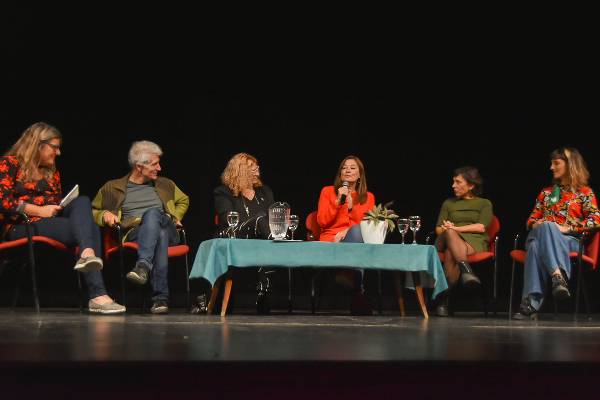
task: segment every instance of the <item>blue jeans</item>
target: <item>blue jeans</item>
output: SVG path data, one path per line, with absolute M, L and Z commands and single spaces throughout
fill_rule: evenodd
M 155 208 L 150 208 L 143 214 L 141 224 L 128 233 L 127 240 L 137 242 L 139 246 L 137 262 L 145 264 L 150 269 L 150 277 L 153 290 L 153 301 L 163 300 L 167 301 L 169 296 L 168 281 L 168 246 L 179 243 L 179 235 L 173 222 L 170 216 L 164 213 L 163 209 Z
M 345 237 L 339 242 L 344 243 L 364 243 L 360 228 L 360 224 L 355 224 L 348 230 Z M 355 292 L 364 293 L 364 269 L 356 269 L 354 276 L 354 288 Z
M 532 230 L 529 234 L 526 240 L 526 245 L 527 253 L 524 268 L 524 275 L 523 298 L 529 296 L 531 300 L 531 305 L 537 310 L 539 310 L 544 300 L 544 293 L 551 279 L 553 272 L 558 268 L 564 271 L 569 279 L 571 272 L 571 264 L 569 253 L 578 250 L 579 243 L 577 239 L 562 233 L 554 222 L 545 222 Z
M 85 196 L 79 196 L 66 206 L 56 217 L 50 218 L 44 218 L 39 221 L 32 223 L 34 235 L 46 236 L 59 241 L 69 246 L 79 246 L 80 250 L 87 248 L 92 248 L 97 256 L 101 256 L 101 240 L 99 227 L 95 223 L 92 217 L 91 204 L 89 198 Z M 93 271 L 82 274 L 88 290 L 89 299 L 107 294 L 104 284 L 101 271 Z M 8 234 L 8 239 L 13 240 L 27 236 L 26 226 L 22 225 L 17 225 L 12 228 Z

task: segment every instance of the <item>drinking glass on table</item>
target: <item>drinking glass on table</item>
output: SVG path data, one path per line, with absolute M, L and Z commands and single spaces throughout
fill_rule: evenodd
M 413 233 L 413 240 L 412 244 L 417 244 L 416 236 L 418 231 L 419 230 L 421 225 L 421 221 L 420 216 L 409 216 L 409 227 L 410 229 Z
M 290 215 L 289 220 L 289 224 L 288 228 L 291 232 L 291 240 L 294 240 L 294 232 L 297 228 L 299 223 L 299 217 L 296 215 Z
M 229 238 L 235 238 L 235 227 L 238 225 L 239 221 L 239 213 L 235 211 L 229 211 L 227 215 L 227 223 L 229 227 L 228 234 L 229 232 Z

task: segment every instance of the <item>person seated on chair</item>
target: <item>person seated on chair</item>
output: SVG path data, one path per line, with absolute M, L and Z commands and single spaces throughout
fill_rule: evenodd
M 317 221 L 321 229 L 320 241 L 336 242 L 363 243 L 359 222 L 363 219 L 365 213 L 373 208 L 375 204 L 375 199 L 372 193 L 368 192 L 366 176 L 364 165 L 360 159 L 352 154 L 343 159 L 338 168 L 333 185 L 324 187 L 321 191 L 318 204 Z M 349 278 L 345 271 L 340 271 L 336 276 L 336 280 L 354 288 L 355 295 L 353 299 L 353 314 L 370 314 L 370 307 L 364 295 L 363 278 L 363 270 L 357 270 Z
M 37 122 L 27 128 L 18 140 L 6 154 L 0 158 L 0 209 L 15 215 L 0 214 L 0 225 L 2 236 L 10 240 L 27 237 L 27 228 L 21 214 L 27 215 L 32 226 L 34 235 L 46 236 L 73 247 L 77 246 L 80 250 L 80 257 L 73 268 L 82 273 L 88 290 L 89 300 L 88 306 L 91 313 L 112 314 L 124 313 L 126 309 L 107 295 L 102 275 L 103 261 L 98 256 L 101 250 L 100 233 L 92 218 L 92 212 L 89 197 L 78 196 L 63 208 L 59 205 L 62 197 L 61 178 L 56 166 L 56 157 L 61 155 L 62 136 L 58 129 L 43 122 Z
M 567 281 L 571 274 L 570 252 L 578 250 L 578 240 L 574 235 L 581 234 L 584 230 L 600 227 L 600 215 L 595 194 L 588 185 L 589 173 L 582 156 L 576 148 L 563 147 L 555 150 L 550 154 L 551 164 L 550 169 L 553 175 L 553 185 L 543 188 L 537 199 L 533 210 L 527 222 L 527 227 L 530 231 L 526 239 L 527 254 L 524 266 L 524 279 L 522 299 L 518 313 L 513 316 L 517 319 L 536 318 L 543 301 L 545 289 L 550 280 L 552 285 L 552 293 L 555 299 L 560 300 L 570 297 Z
M 160 159 L 163 153 L 160 147 L 155 143 L 143 140 L 134 142 L 129 150 L 128 159 L 131 169 L 129 173 L 121 178 L 109 181 L 103 185 L 92 202 L 94 218 L 98 225 L 112 227 L 119 224 L 123 230 L 124 240 L 137 242 L 139 246 L 135 266 L 126 276 L 128 280 L 136 284 L 144 285 L 150 276 L 153 291 L 151 312 L 155 314 L 168 313 L 169 290 L 168 285 L 168 247 L 180 242 L 178 228 L 189 206 L 189 197 L 170 179 L 158 176 L 161 170 Z
M 222 236 L 222 232 L 228 232 L 227 215 L 231 211 L 239 213 L 239 223 L 235 229 L 235 238 L 248 238 L 265 239 L 269 238 L 270 232 L 268 221 L 268 207 L 274 203 L 273 192 L 268 186 L 264 185 L 260 177 L 260 169 L 258 161 L 254 156 L 246 153 L 237 153 L 229 160 L 221 176 L 222 185 L 214 189 L 214 195 L 215 209 L 218 221 L 217 230 L 217 236 Z M 270 312 L 270 307 L 268 295 L 271 289 L 271 284 L 268 275 L 273 272 L 259 267 L 258 276 L 256 305 L 258 314 L 265 314 Z
M 448 316 L 448 294 L 460 279 L 463 286 L 474 286 L 482 284 L 467 261 L 468 256 L 476 252 L 487 251 L 489 246 L 486 228 L 491 223 L 493 216 L 493 209 L 491 201 L 481 197 L 483 180 L 477 168 L 469 166 L 465 166 L 454 170 L 452 187 L 455 197 L 444 200 L 439 214 L 435 230 L 437 236 L 436 246 L 439 251 L 444 253 L 444 270 L 448 285 L 448 290 L 439 296 L 436 312 L 438 316 Z

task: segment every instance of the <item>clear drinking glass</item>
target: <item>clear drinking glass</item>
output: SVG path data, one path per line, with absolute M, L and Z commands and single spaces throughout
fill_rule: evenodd
M 410 229 L 413 233 L 413 240 L 412 244 L 417 244 L 416 237 L 417 232 L 420 228 L 421 224 L 421 221 L 420 216 L 409 216 L 409 227 Z
M 289 226 L 288 228 L 291 232 L 291 240 L 294 240 L 294 232 L 297 228 L 299 223 L 299 217 L 296 215 L 290 215 L 289 220 Z
M 229 233 L 229 238 L 235 238 L 235 227 L 238 225 L 239 221 L 239 213 L 235 211 L 229 211 L 227 215 L 227 222 L 229 226 L 228 235 Z
M 405 236 L 409 229 L 409 219 L 407 218 L 401 218 L 397 220 L 398 229 L 402 236 L 402 244 L 406 243 L 405 242 Z

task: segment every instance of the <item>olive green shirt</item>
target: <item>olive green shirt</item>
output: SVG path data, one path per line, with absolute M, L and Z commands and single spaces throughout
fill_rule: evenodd
M 487 199 L 477 197 L 472 199 L 451 198 L 444 201 L 440 211 L 436 226 L 441 226 L 444 220 L 451 221 L 457 227 L 478 223 L 482 224 L 487 228 L 491 222 L 493 217 L 492 203 Z M 460 236 L 469 244 L 473 247 L 476 252 L 488 251 L 489 239 L 487 233 L 467 233 L 459 232 Z

